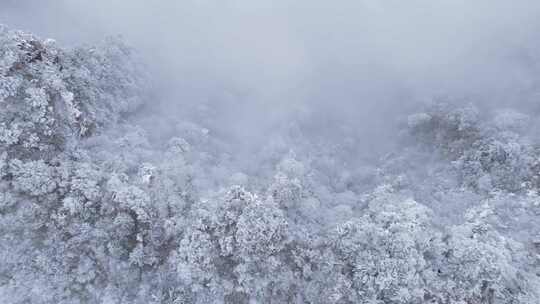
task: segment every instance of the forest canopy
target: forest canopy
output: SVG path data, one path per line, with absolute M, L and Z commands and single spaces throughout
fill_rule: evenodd
M 181 115 L 162 115 L 167 108 L 157 107 L 152 77 L 135 50 L 118 38 L 110 38 L 97 45 L 66 48 L 56 42 L 2 26 L 0 34 L 0 303 L 175 303 L 538 303 L 540 292 L 540 140 L 534 131 L 540 124 L 540 108 L 532 103 L 527 112 L 513 108 L 487 108 L 479 102 L 437 97 L 403 115 L 393 128 L 398 142 L 389 154 L 364 156 L 365 145 L 355 124 L 345 124 L 330 136 L 311 128 L 325 124 L 316 113 L 298 111 L 288 122 L 264 137 L 250 153 L 239 152 L 237 140 L 223 130 L 221 112 L 204 103 L 183 107 Z M 150 125 L 167 125 L 166 132 L 151 130 Z

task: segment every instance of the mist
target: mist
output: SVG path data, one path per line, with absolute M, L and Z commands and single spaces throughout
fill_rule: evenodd
M 108 35 L 121 35 L 142 54 L 154 80 L 157 99 L 152 102 L 166 108 L 166 114 L 181 113 L 187 107 L 203 103 L 220 109 L 220 119 L 230 135 L 239 136 L 244 144 L 259 142 L 269 129 L 274 129 L 298 113 L 308 111 L 314 127 L 321 126 L 314 121 L 328 121 L 324 128 L 336 128 L 337 122 L 350 125 L 360 133 L 367 147 L 388 142 L 400 116 L 417 106 L 434 98 L 444 97 L 482 104 L 515 105 L 526 100 L 537 78 L 540 4 L 535 1 L 411 1 L 342 1 L 335 3 L 320 1 L 272 1 L 265 2 L 239 1 L 115 1 L 7 1 L 0 13 L 1 21 L 15 28 L 24 29 L 46 37 L 53 37 L 63 44 L 74 45 L 97 41 Z
M 0 302 L 12 304 L 141 303 L 169 304 L 332 303 L 434 303 L 537 304 L 540 295 L 540 2 L 535 0 L 427 0 L 259 1 L 237 0 L 0 0 L 0 271 Z

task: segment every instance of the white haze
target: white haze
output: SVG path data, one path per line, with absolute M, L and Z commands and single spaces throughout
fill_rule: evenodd
M 180 115 L 184 107 L 207 102 L 219 109 L 226 131 L 246 144 L 255 144 L 263 139 L 268 130 L 284 123 L 286 117 L 307 111 L 313 125 L 320 128 L 322 119 L 327 121 L 326 129 L 337 127 L 335 122 L 350 123 L 366 141 L 366 147 L 379 146 L 388 140 L 396 126 L 393 122 L 417 104 L 441 96 L 480 103 L 515 104 L 534 97 L 526 96 L 536 80 L 540 3 L 536 1 L 424 1 L 271 1 L 166 1 L 118 0 L 84 1 L 78 0 L 7 1 L 1 6 L 0 21 L 13 27 L 30 31 L 45 37 L 53 37 L 65 45 L 79 44 L 98 40 L 107 35 L 121 35 L 141 52 L 153 74 L 160 105 L 165 101 L 166 114 Z
M 540 0 L 293 1 L 203 0 L 0 0 L 0 25 L 36 34 L 39 38 L 0 27 L 0 285 L 0 303 L 388 303 L 538 303 L 540 287 Z M 100 43 L 108 35 L 120 35 L 136 52 L 127 52 L 124 43 L 113 38 Z M 57 44 L 40 39 L 51 37 Z

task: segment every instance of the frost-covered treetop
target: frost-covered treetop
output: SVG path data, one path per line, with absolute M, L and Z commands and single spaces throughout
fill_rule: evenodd
M 141 102 L 145 86 L 140 69 L 133 60 L 130 49 L 117 39 L 109 39 L 98 47 L 67 50 L 58 47 L 53 40 L 42 40 L 30 34 L 10 30 L 0 25 L 0 103 L 2 107 L 0 114 L 0 141 L 3 151 L 24 158 L 48 158 L 63 150 L 67 142 L 72 138 L 90 136 L 100 127 L 118 120 L 121 114 L 133 111 Z

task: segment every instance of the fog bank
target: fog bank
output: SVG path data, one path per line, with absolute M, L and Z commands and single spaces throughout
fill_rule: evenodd
M 156 100 L 150 101 L 166 108 L 164 115 L 184 115 L 186 108 L 204 104 L 218 111 L 227 132 L 242 139 L 243 143 L 256 141 L 291 118 L 300 116 L 319 133 L 317 128 L 332 129 L 344 124 L 356 129 L 367 142 L 378 144 L 389 140 L 398 118 L 420 104 L 441 97 L 459 101 L 493 105 L 528 105 L 536 100 L 540 5 L 537 1 L 424 1 L 341 1 L 337 3 L 322 1 L 267 1 L 255 3 L 251 1 L 104 1 L 26 1 L 4 1 L 0 14 L 0 21 L 14 27 L 57 39 L 61 44 L 74 45 L 96 41 L 107 35 L 121 35 L 143 55 L 155 81 Z

